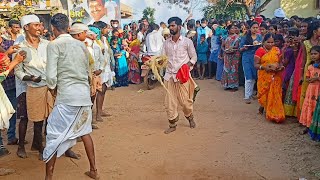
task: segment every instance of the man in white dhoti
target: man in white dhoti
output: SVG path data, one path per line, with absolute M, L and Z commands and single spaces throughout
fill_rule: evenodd
M 53 173 L 56 157 L 60 157 L 64 152 L 76 144 L 77 138 L 81 137 L 85 147 L 90 164 L 90 170 L 84 174 L 93 179 L 98 179 L 98 175 L 95 163 L 95 159 L 94 146 L 90 134 L 92 131 L 91 123 L 92 121 L 92 117 L 89 80 L 89 53 L 84 43 L 73 38 L 67 33 L 69 26 L 69 20 L 66 15 L 59 13 L 51 18 L 52 31 L 57 38 L 53 41 L 49 43 L 47 51 L 47 84 L 53 95 L 57 94 L 54 108 L 48 119 L 46 143 L 46 146 L 43 153 L 43 158 L 46 163 L 46 180 L 51 180 L 53 176 Z

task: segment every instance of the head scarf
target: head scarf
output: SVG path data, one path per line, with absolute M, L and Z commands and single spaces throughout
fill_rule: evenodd
M 29 15 L 26 15 L 21 18 L 21 25 L 22 29 L 25 25 L 27 25 L 31 23 L 40 23 L 40 19 L 38 18 L 39 17 L 33 14 Z
M 72 25 L 70 29 L 70 34 L 79 34 L 85 31 L 88 31 L 89 30 L 88 26 L 82 23 L 77 23 L 73 25 Z

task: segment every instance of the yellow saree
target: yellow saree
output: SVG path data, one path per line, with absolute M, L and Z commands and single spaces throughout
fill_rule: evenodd
M 266 114 L 266 118 L 271 121 L 275 121 L 275 122 L 279 123 L 285 120 L 285 114 L 282 99 L 282 85 L 281 72 L 268 72 L 264 70 L 258 70 L 258 80 L 257 84 L 258 88 L 258 100 L 261 106 L 265 108 Z M 260 60 L 262 66 L 277 65 L 280 63 L 280 53 L 281 55 L 279 48 L 273 47 L 269 52 L 259 53 L 258 51 L 266 51 L 262 48 L 258 49 L 257 51 L 256 55 L 261 53 Z

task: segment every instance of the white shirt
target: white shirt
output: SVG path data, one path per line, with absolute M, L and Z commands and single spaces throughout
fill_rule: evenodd
M 55 104 L 63 104 L 71 106 L 88 106 L 92 105 L 90 96 L 89 75 L 89 53 L 84 43 L 73 38 L 68 34 L 62 34 L 53 41 L 49 43 L 47 51 L 47 86 L 51 89 L 57 88 L 57 95 L 56 99 Z
M 19 51 L 24 50 L 27 54 L 25 59 L 22 63 L 18 64 L 15 68 L 15 73 L 16 77 L 22 80 L 24 76 L 28 75 L 29 76 L 33 75 L 37 77 L 41 76 L 41 82 L 37 83 L 35 82 L 27 81 L 27 85 L 33 87 L 41 87 L 46 86 L 46 72 L 47 52 L 47 48 L 49 41 L 40 38 L 40 41 L 37 49 L 31 46 L 26 40 L 21 43 L 20 42 L 20 47 Z
M 16 77 L 15 80 L 16 78 L 16 97 L 18 97 L 23 93 L 27 91 L 27 83 L 24 81 L 23 81 Z M 20 34 L 22 35 L 18 36 L 14 43 L 14 45 L 17 45 L 23 42 L 24 40 L 25 42 L 25 36 L 24 34 Z
M 162 35 L 159 31 L 155 30 L 153 31 L 147 35 L 146 40 L 146 46 L 148 55 L 156 56 L 161 55 L 164 41 L 165 41 Z
M 145 41 L 144 40 L 144 35 L 140 30 L 137 35 L 137 39 L 141 42 Z
M 178 40 L 177 42 L 174 42 L 171 37 L 166 40 L 163 46 L 163 50 L 162 54 L 167 56 L 168 58 L 168 64 L 166 68 L 166 72 L 164 78 L 168 82 L 172 77 L 175 83 L 178 81 L 176 77 L 177 73 L 182 66 L 190 62 L 194 65 L 197 61 L 197 56 L 195 48 L 192 41 L 188 38 L 185 37 L 181 35 Z
M 14 45 L 20 44 L 21 43 L 24 41 L 25 41 L 25 35 L 24 34 L 20 34 L 22 35 L 18 36 L 14 43 Z
M 105 62 L 104 55 L 102 54 L 102 50 L 100 46 L 95 42 L 94 42 L 92 47 L 93 49 L 92 54 L 91 54 L 95 62 L 95 66 L 94 64 L 95 69 L 93 70 L 101 70 L 103 71 L 105 67 L 106 63 Z

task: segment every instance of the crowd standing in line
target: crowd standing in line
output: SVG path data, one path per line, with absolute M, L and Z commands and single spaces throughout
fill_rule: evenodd
M 121 30 L 119 20 L 112 20 L 110 24 L 100 21 L 87 25 L 80 22 L 74 22 L 69 26 L 68 16 L 58 13 L 51 18 L 51 30 L 44 26 L 44 19 L 36 15 L 24 15 L 20 21 L 10 20 L 5 31 L 1 32 L 0 43 L 0 80 L 2 84 L 0 88 L 0 129 L 7 129 L 8 145 L 18 145 L 16 156 L 23 158 L 28 158 L 25 149 L 27 124 L 30 120 L 34 125 L 32 151 L 39 151 L 39 159 L 46 161 L 46 179 L 52 179 L 56 158 L 62 155 L 77 159 L 81 158 L 70 149 L 79 141 L 83 141 L 91 169 L 85 174 L 94 179 L 99 178 L 95 162 L 94 146 L 90 134 L 93 129 L 98 129 L 98 122 L 103 122 L 104 118 L 112 115 L 103 110 L 107 89 L 114 90 L 118 87 L 125 87 L 131 84 L 139 84 L 143 82 L 141 75 L 142 55 L 158 56 L 163 55 L 168 56 L 168 63 L 163 77 L 167 92 L 165 104 L 170 128 L 165 131 L 166 135 L 176 130 L 179 118 L 178 105 L 182 106 L 184 115 L 190 124 L 190 128 L 196 128 L 193 112 L 193 103 L 200 88 L 193 79 L 203 80 L 215 78 L 224 90 L 233 92 L 238 91 L 240 86 L 244 86 L 244 103 L 248 104 L 257 99 L 259 103 L 258 112 L 272 122 L 281 123 L 288 117 L 295 117 L 305 128 L 299 133 L 304 134 L 309 133 L 313 140 L 320 140 L 319 124 L 320 116 L 320 41 L 320 21 L 313 17 L 305 18 L 294 16 L 288 19 L 281 9 L 277 9 L 272 19 L 261 16 L 254 17 L 247 21 L 239 21 L 208 19 L 194 20 L 191 15 L 183 22 L 179 17 L 173 17 L 159 25 L 149 22 L 144 18 L 126 25 Z M 0 135 L 0 157 L 9 154 Z M 16 137 L 16 119 L 20 120 L 19 125 L 19 138 Z M 96 115 L 93 119 L 93 104 L 96 104 Z M 46 137 L 46 146 L 43 146 L 43 133 Z

